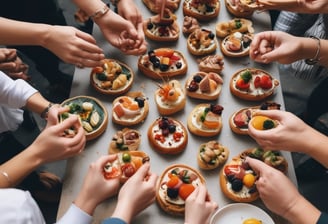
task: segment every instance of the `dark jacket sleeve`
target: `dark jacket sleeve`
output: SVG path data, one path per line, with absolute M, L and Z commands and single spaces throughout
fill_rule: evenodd
M 316 224 L 328 224 L 328 213 L 322 212 Z

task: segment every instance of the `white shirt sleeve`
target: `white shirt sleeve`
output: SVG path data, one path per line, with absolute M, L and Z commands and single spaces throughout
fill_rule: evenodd
M 0 216 L 1 223 L 24 224 L 45 224 L 44 218 L 37 204 L 28 191 L 25 191 L 17 189 L 8 188 L 6 189 L 0 189 L 0 210 L 1 218 Z
M 10 78 L 4 73 L 0 71 L 0 104 L 8 106 L 12 108 L 16 108 L 17 109 L 22 107 L 25 106 L 27 99 L 37 92 L 38 92 L 36 89 L 22 79 L 13 80 Z
M 82 210 L 74 204 L 73 203 L 63 216 L 57 223 L 58 224 L 69 224 L 73 223 L 86 224 L 90 224 L 92 221 L 93 219 L 94 218 Z

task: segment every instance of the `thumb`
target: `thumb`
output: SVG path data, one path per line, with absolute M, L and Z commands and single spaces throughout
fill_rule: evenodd
M 134 176 L 136 176 L 136 178 L 144 180 L 143 179 L 147 176 L 148 176 L 150 169 L 150 163 L 148 162 L 144 164 L 137 170 L 137 171 Z
M 266 116 L 274 120 L 281 120 L 283 114 L 287 112 L 279 110 L 273 109 L 275 110 L 258 110 L 254 111 L 253 116 L 253 117 L 257 115 L 261 115 Z
M 267 169 L 267 165 L 261 161 L 260 160 L 249 157 L 246 157 L 246 163 L 250 164 L 249 165 L 258 175 Z

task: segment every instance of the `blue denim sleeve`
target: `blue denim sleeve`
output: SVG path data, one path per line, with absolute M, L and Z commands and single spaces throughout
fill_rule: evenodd
M 103 220 L 101 224 L 127 224 L 126 222 L 121 219 L 113 217 Z
M 322 212 L 316 224 L 327 224 L 328 222 L 328 213 Z

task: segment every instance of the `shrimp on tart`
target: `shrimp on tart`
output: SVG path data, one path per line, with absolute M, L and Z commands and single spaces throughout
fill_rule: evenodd
M 278 80 L 273 77 L 267 72 L 263 70 L 255 68 L 245 68 L 238 71 L 231 77 L 230 84 L 230 89 L 231 93 L 237 97 L 245 100 L 254 101 L 258 101 L 266 99 L 274 93 L 274 91 L 279 84 L 279 80 Z
M 158 49 L 151 50 L 146 54 L 139 57 L 138 64 L 138 69 L 145 75 L 153 79 L 162 79 L 163 77 L 168 78 L 184 75 L 186 74 L 188 68 L 187 61 L 183 54 L 180 52 L 170 48 L 156 48 Z
M 255 183 L 258 177 L 258 176 L 250 167 L 245 161 L 245 158 L 248 156 L 260 160 L 286 174 L 288 168 L 288 164 L 286 160 L 279 151 L 265 151 L 260 148 L 252 148 L 244 151 L 240 154 L 236 156 L 229 162 L 224 166 L 219 175 L 219 180 L 221 189 L 224 195 L 230 199 L 237 202 L 253 202 L 259 198 L 259 194 L 256 188 Z
M 188 119 L 187 126 L 190 132 L 198 136 L 209 137 L 215 136 L 219 134 L 222 128 L 222 119 L 221 115 L 222 115 L 223 108 L 221 105 L 217 104 L 199 104 L 192 110 L 188 117 Z
M 206 170 L 211 170 L 216 168 L 224 164 L 227 160 L 229 156 L 229 149 L 218 142 L 218 141 L 213 140 L 208 142 L 207 142 L 200 145 L 197 158 L 197 161 L 200 168 Z
M 214 72 L 201 72 L 201 71 L 196 73 L 186 80 L 185 87 L 187 95 L 193 98 L 207 100 L 214 100 L 218 98 L 221 92 L 223 81 L 223 80 L 220 75 Z
M 185 16 L 189 16 L 195 18 L 200 21 L 209 21 L 209 20 L 217 18 L 218 15 L 220 10 L 220 1 L 218 0 L 184 0 L 183 5 L 183 15 Z
M 181 122 L 173 118 L 167 117 L 159 117 L 149 126 L 147 134 L 149 142 L 153 149 L 161 153 L 166 154 L 176 154 L 180 153 L 185 150 L 188 142 L 188 134 L 187 130 Z
M 129 93 L 123 96 L 117 97 L 113 102 L 112 115 L 112 119 L 113 123 L 120 124 L 118 125 L 130 126 L 138 124 L 144 121 L 146 118 L 148 114 L 149 110 L 149 105 L 148 101 L 144 96 L 142 92 L 129 92 Z
M 179 216 L 183 216 L 185 211 L 185 201 L 194 190 L 197 186 L 205 184 L 205 180 L 203 176 L 195 169 L 187 165 L 183 164 L 175 164 L 166 168 L 163 172 L 159 178 L 158 183 L 156 187 L 156 199 L 159 206 L 166 212 L 173 215 Z
M 277 103 L 271 101 L 267 101 L 258 106 L 251 107 L 247 107 L 240 109 L 232 114 L 230 117 L 229 122 L 230 127 L 233 132 L 237 134 L 246 135 L 248 134 L 248 125 L 253 116 L 254 110 L 280 110 L 281 105 Z
M 123 129 L 116 132 L 112 138 L 112 139 L 109 146 L 109 154 L 120 153 L 118 152 L 127 151 L 137 151 L 141 142 L 141 133 L 138 131 L 134 129 L 127 128 L 123 128 Z
M 158 110 L 161 115 L 165 115 L 165 116 L 173 114 L 184 109 L 186 102 L 186 97 L 184 91 L 181 86 L 180 82 L 177 80 L 170 80 L 172 81 L 165 82 L 161 85 L 160 83 L 158 86 L 159 87 L 155 92 L 155 97 L 154 95 L 156 105 Z

